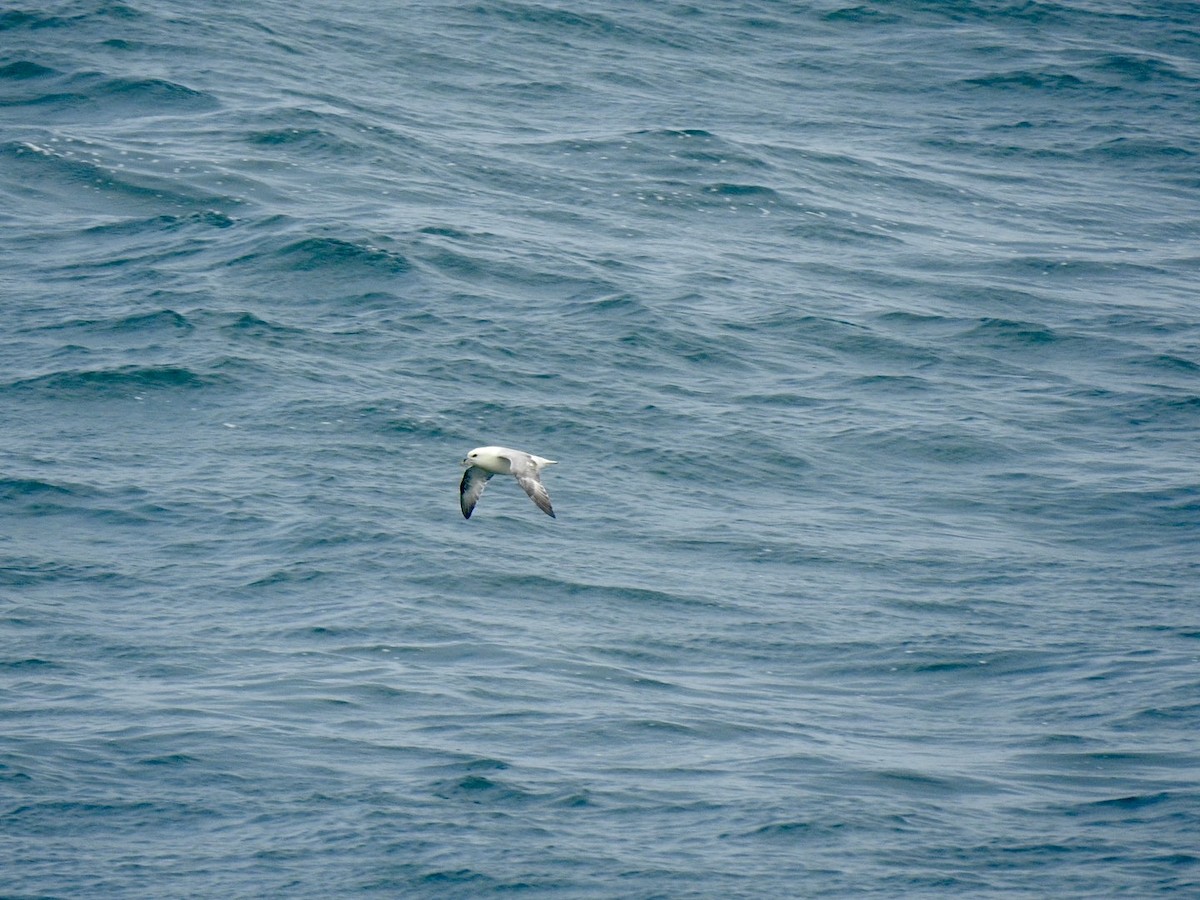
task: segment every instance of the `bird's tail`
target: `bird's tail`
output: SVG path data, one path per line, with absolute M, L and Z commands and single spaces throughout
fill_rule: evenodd
M 557 461 L 531 455 L 531 458 L 538 468 L 540 468 L 557 463 Z

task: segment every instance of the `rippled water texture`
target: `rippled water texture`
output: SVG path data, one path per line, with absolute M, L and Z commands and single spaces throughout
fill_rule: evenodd
M 1198 891 L 1200 318 L 1197 313 L 1200 3 L 673 3 L 72 2 L 0 10 L 0 692 L 0 894 L 7 897 L 481 897 L 518 891 L 551 897 L 1137 897 Z M 463 454 L 495 443 L 560 461 L 543 475 L 558 518 L 543 516 L 510 477 L 495 478 L 469 522 L 457 506 Z

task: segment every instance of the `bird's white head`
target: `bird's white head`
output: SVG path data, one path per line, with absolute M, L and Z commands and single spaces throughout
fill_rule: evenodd
M 468 453 L 462 464 L 465 467 L 476 466 L 486 471 L 498 474 L 508 474 L 510 470 L 510 461 L 506 454 L 511 452 L 505 448 L 488 446 L 474 449 Z

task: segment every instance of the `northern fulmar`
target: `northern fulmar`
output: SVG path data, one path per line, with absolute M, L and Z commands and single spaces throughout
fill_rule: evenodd
M 460 505 L 464 517 L 469 519 L 489 479 L 496 474 L 511 474 L 537 506 L 549 516 L 555 517 L 549 496 L 539 477 L 540 469 L 557 462 L 521 451 L 497 446 L 478 447 L 469 452 L 461 464 L 466 468 L 460 484 Z

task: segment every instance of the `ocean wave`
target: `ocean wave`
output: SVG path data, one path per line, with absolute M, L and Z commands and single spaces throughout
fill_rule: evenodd
M 58 398 L 98 399 L 108 396 L 128 396 L 147 391 L 192 391 L 228 384 L 226 376 L 203 374 L 190 368 L 170 365 L 148 366 L 129 365 L 109 369 L 62 371 L 12 381 L 3 387 L 5 392 L 31 393 Z
M 312 272 L 341 273 L 345 277 L 356 271 L 366 274 L 397 275 L 407 274 L 412 268 L 411 263 L 399 252 L 379 246 L 367 240 L 330 237 L 308 237 L 284 243 L 277 240 L 231 261 L 230 265 L 243 267 L 250 266 L 303 273 Z

